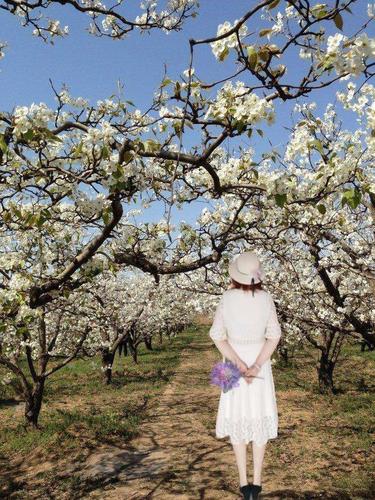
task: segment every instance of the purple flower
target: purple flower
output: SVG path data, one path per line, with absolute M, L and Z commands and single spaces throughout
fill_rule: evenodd
M 240 371 L 235 364 L 228 360 L 224 362 L 219 362 L 214 365 L 211 371 L 210 377 L 210 381 L 211 385 L 216 385 L 220 387 L 224 393 L 235 387 L 239 387 L 239 380 L 242 375 Z

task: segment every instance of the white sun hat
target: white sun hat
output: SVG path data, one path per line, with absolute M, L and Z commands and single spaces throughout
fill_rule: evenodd
M 264 276 L 261 264 L 256 254 L 252 252 L 243 252 L 243 253 L 236 255 L 229 264 L 229 273 L 232 278 L 239 283 L 244 284 L 255 284 L 260 282 L 264 280 Z

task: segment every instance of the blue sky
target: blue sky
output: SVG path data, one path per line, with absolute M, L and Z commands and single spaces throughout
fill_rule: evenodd
M 17 18 L 2 12 L 2 28 L 0 40 L 8 44 L 5 57 L 0 63 L 0 77 L 1 83 L 0 110 L 9 111 L 16 105 L 29 105 L 33 102 L 54 105 L 54 96 L 49 83 L 50 77 L 58 90 L 64 82 L 68 86 L 72 95 L 86 97 L 93 104 L 99 99 L 104 99 L 116 92 L 118 79 L 124 84 L 124 97 L 134 102 L 137 108 L 143 110 L 150 104 L 153 93 L 162 78 L 165 63 L 170 77 L 175 78 L 188 67 L 189 55 L 188 38 L 205 38 L 216 34 L 217 26 L 226 20 L 232 22 L 242 16 L 250 2 L 243 0 L 202 0 L 198 17 L 187 21 L 184 31 L 167 34 L 155 30 L 148 34 L 131 33 L 126 39 L 119 41 L 103 38 L 97 38 L 87 33 L 89 18 L 76 12 L 69 6 L 57 6 L 47 11 L 49 17 L 59 19 L 62 26 L 69 25 L 70 35 L 64 39 L 56 39 L 54 47 L 31 35 L 31 28 L 23 28 Z M 277 105 L 277 123 L 272 126 L 264 125 L 265 138 L 261 139 L 257 134 L 241 140 L 242 146 L 254 146 L 258 152 L 267 149 L 269 139 L 275 145 L 282 145 L 288 136 L 283 126 L 290 126 L 290 110 L 296 102 L 284 103 L 279 101 Z M 208 46 L 198 46 L 196 50 L 195 68 L 202 79 L 211 81 L 233 72 L 233 59 L 222 63 L 217 62 Z M 367 21 L 367 1 L 362 0 L 352 8 L 357 16 L 345 15 L 344 33 L 351 36 L 362 23 Z M 338 86 L 334 86 L 310 95 L 308 99 L 316 101 L 320 109 L 333 99 Z M 297 74 L 304 62 L 292 54 L 286 61 L 289 74 Z M 355 125 L 354 118 L 346 113 L 341 115 L 347 128 Z M 131 9 L 126 12 L 134 13 L 139 0 L 133 0 Z M 374 36 L 374 28 L 366 29 L 369 36 Z M 337 32 L 333 23 L 328 32 Z M 251 23 L 248 30 L 253 31 Z
M 70 34 L 66 39 L 55 39 L 54 47 L 31 35 L 31 28 L 21 28 L 18 18 L 2 12 L 2 28 L 0 40 L 7 42 L 9 46 L 5 57 L 0 64 L 0 75 L 2 90 L 0 100 L 2 110 L 8 109 L 17 104 L 25 105 L 42 101 L 52 105 L 54 101 L 48 80 L 50 77 L 58 89 L 63 82 L 69 86 L 73 95 L 88 97 L 93 101 L 105 98 L 116 90 L 116 82 L 119 78 L 125 85 L 125 93 L 140 109 L 148 105 L 153 91 L 161 79 L 163 72 L 163 63 L 167 64 L 169 74 L 174 78 L 188 66 L 189 49 L 188 38 L 202 38 L 216 34 L 217 25 L 228 19 L 231 23 L 245 13 L 250 2 L 243 0 L 202 0 L 198 18 L 188 20 L 183 31 L 167 34 L 154 30 L 150 35 L 134 32 L 122 41 L 94 37 L 86 32 L 89 20 L 85 15 L 79 14 L 69 6 L 47 9 L 48 15 L 60 19 L 62 25 L 69 24 Z M 196 49 L 199 74 L 210 80 L 225 74 L 229 67 L 233 68 L 232 61 L 223 64 L 216 61 L 208 46 L 200 46 Z M 359 6 L 352 8 L 357 16 L 345 15 L 345 34 L 352 34 L 362 21 L 368 20 L 366 9 L 367 1 L 358 2 Z M 289 73 L 294 72 L 303 62 L 299 59 L 292 57 L 287 60 Z M 325 102 L 333 95 L 329 89 L 315 94 L 315 99 L 319 102 Z M 281 106 L 280 112 L 284 115 L 286 106 Z M 133 5 L 137 5 L 139 0 L 133 0 Z M 332 32 L 337 30 L 332 23 Z

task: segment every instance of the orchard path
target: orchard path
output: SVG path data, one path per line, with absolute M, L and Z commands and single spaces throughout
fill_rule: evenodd
M 125 450 L 120 450 L 108 460 L 105 449 L 102 455 L 96 455 L 90 463 L 88 472 L 95 474 L 100 470 L 112 472 L 116 462 L 121 469 L 118 474 L 118 484 L 112 484 L 105 494 L 105 499 L 126 499 L 157 498 L 170 499 L 178 497 L 182 499 L 213 498 L 236 498 L 236 478 L 231 447 L 225 440 L 217 440 L 214 434 L 214 425 L 210 430 L 218 402 L 219 390 L 208 384 L 209 367 L 219 359 L 219 352 L 207 340 L 201 337 L 193 341 L 181 354 L 181 362 L 175 375 L 160 398 L 152 412 L 152 416 L 141 425 L 141 437 L 133 439 Z M 103 490 L 90 493 L 89 498 L 103 498 Z M 123 460 L 129 465 L 124 468 Z
M 208 384 L 209 369 L 221 356 L 202 328 L 190 345 L 181 352 L 181 363 L 174 377 L 151 410 L 151 416 L 141 424 L 141 435 L 123 446 L 97 448 L 80 469 L 80 479 L 91 485 L 80 498 L 105 500 L 172 499 L 238 499 L 238 477 L 234 454 L 228 438 L 218 440 L 215 435 L 215 423 L 219 394 L 219 389 Z M 305 406 L 299 396 L 290 391 L 284 393 L 280 391 L 277 395 L 279 412 L 283 416 L 279 420 L 279 435 L 277 439 L 269 441 L 265 454 L 263 475 L 263 499 L 344 498 L 322 492 L 318 493 L 313 489 L 319 482 L 303 478 L 302 463 L 295 463 L 300 476 L 298 480 L 288 470 L 292 460 L 287 448 L 292 438 L 299 449 L 303 448 L 304 432 L 297 424 L 313 418 L 313 405 L 308 400 Z M 251 444 L 248 449 L 248 479 L 252 479 Z M 319 441 L 313 446 L 319 446 Z

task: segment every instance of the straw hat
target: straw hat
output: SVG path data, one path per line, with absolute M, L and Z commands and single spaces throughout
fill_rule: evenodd
M 229 273 L 232 278 L 239 283 L 244 284 L 254 284 L 258 283 L 264 279 L 264 276 L 260 261 L 255 253 L 251 252 L 244 252 L 235 256 L 229 264 Z

